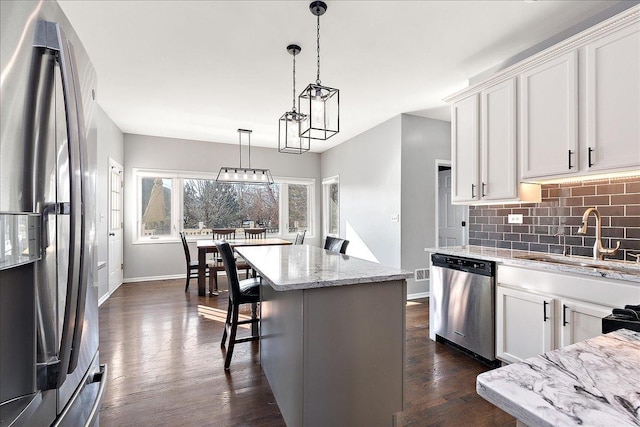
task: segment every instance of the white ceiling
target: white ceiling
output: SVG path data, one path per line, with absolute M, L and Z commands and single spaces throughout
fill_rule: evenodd
M 59 0 L 61 5 L 86 47 L 98 73 L 98 100 L 103 109 L 123 132 L 159 136 L 237 144 L 237 128 L 253 129 L 252 145 L 277 147 L 278 118 L 292 107 L 292 56 L 285 51 L 288 44 L 298 43 L 303 51 L 296 58 L 297 92 L 316 79 L 316 19 L 308 9 L 309 1 L 99 1 Z M 321 79 L 323 84 L 340 89 L 341 132 L 327 141 L 312 141 L 312 151 L 322 152 L 400 113 L 411 113 L 444 120 L 449 120 L 449 109 L 441 99 L 467 86 L 468 79 L 498 64 L 512 56 L 612 6 L 614 1 L 337 1 L 327 1 L 328 11 L 321 18 Z

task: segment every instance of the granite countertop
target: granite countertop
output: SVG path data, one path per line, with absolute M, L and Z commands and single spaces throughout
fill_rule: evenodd
M 346 255 L 307 245 L 293 245 L 287 246 L 238 247 L 234 249 L 277 291 L 282 291 L 317 288 L 397 280 L 404 280 L 413 276 L 409 272 Z
M 427 248 L 428 252 L 435 253 L 481 259 L 497 262 L 501 264 L 541 269 L 560 272 L 581 274 L 598 277 L 603 277 L 640 283 L 640 264 L 633 262 L 626 261 L 606 260 L 602 261 L 587 257 L 571 256 L 563 256 L 559 254 L 552 254 L 536 252 L 494 248 L 468 245 L 464 246 L 433 248 Z M 532 259 L 524 259 L 527 257 L 543 257 L 560 262 L 567 262 L 571 264 L 562 264 L 554 262 L 548 262 Z
M 584 341 L 481 374 L 477 378 L 477 391 L 479 395 L 529 426 L 568 426 L 577 425 L 600 426 L 640 426 L 640 333 L 623 329 Z

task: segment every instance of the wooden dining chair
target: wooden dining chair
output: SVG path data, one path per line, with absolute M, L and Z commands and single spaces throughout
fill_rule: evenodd
M 236 237 L 236 229 L 234 228 L 213 228 L 212 232 L 214 241 L 215 240 L 228 239 L 235 239 Z
M 252 239 L 265 238 L 267 237 L 266 228 L 246 228 L 244 229 L 245 239 Z
M 349 241 L 345 239 L 329 236 L 327 236 L 325 240 L 324 249 L 343 254 L 345 254 Z
M 196 261 L 191 261 L 190 251 L 187 243 L 186 236 L 184 232 L 179 233 L 181 239 L 184 252 L 185 256 L 187 273 L 186 278 L 185 292 L 188 292 L 191 277 L 197 279 L 198 275 L 199 263 Z M 211 266 L 208 265 L 206 272 L 207 276 L 211 279 L 211 275 L 215 274 L 212 270 Z
M 260 320 L 257 314 L 257 305 L 260 300 L 260 279 L 254 277 L 240 281 L 238 277 L 234 252 L 229 243 L 222 241 L 216 241 L 216 248 L 222 259 L 227 276 L 230 290 L 228 307 L 224 330 L 221 345 L 224 348 L 227 337 L 229 337 L 229 343 L 226 351 L 224 369 L 228 370 L 230 366 L 235 344 L 245 342 L 259 340 L 259 334 L 244 338 L 236 338 L 238 325 L 247 324 L 255 324 L 259 325 Z M 251 319 L 239 320 L 239 314 L 240 306 L 244 304 L 252 304 L 251 315 Z
M 306 230 L 297 233 L 296 238 L 294 242 L 294 245 L 301 245 L 303 244 L 306 232 Z
M 209 277 L 209 290 L 211 295 L 219 295 L 218 279 L 217 274 L 220 271 L 224 271 L 224 268 L 220 254 L 216 252 L 212 261 L 207 262 L 211 270 L 211 273 Z M 214 240 L 235 239 L 236 235 L 236 228 L 214 228 L 212 231 Z M 249 279 L 251 267 L 242 259 L 236 256 L 236 265 L 238 270 L 245 270 L 245 278 Z

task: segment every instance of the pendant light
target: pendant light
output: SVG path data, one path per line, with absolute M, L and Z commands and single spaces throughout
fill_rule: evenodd
M 238 129 L 239 140 L 240 158 L 239 167 L 221 167 L 221 168 L 215 182 L 222 183 L 247 184 L 260 185 L 270 185 L 274 183 L 272 176 L 269 170 L 270 169 L 252 168 L 250 159 L 251 153 L 251 145 L 250 141 L 252 130 L 242 129 Z M 242 135 L 246 135 L 248 142 L 248 166 L 243 168 L 242 161 Z
M 326 12 L 328 6 L 322 1 L 312 1 L 309 6 L 311 13 L 317 17 L 317 75 L 316 82 L 309 84 L 306 88 L 299 96 L 299 110 L 306 115 L 306 119 L 301 124 L 301 135 L 311 139 L 326 140 L 339 132 L 339 90 L 321 85 L 320 74 L 320 16 Z
M 302 154 L 310 150 L 310 137 L 300 136 L 301 127 L 301 123 L 308 117 L 304 114 L 297 112 L 296 107 L 295 76 L 295 56 L 301 52 L 301 47 L 295 44 L 287 45 L 287 50 L 293 57 L 293 84 L 292 107 L 291 111 L 284 113 L 279 120 L 278 147 L 279 152 L 293 154 Z

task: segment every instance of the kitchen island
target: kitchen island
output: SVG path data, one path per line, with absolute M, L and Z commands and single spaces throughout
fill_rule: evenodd
M 261 294 L 260 358 L 262 366 L 287 426 L 391 426 L 394 422 L 394 414 L 403 410 L 404 395 L 406 280 L 410 273 L 353 257 L 306 245 L 245 247 L 235 249 L 262 277 Z
M 481 374 L 477 378 L 477 390 L 478 394 L 501 409 L 517 418 L 519 422 L 529 426 L 569 426 L 574 425 L 603 426 L 640 426 L 640 386 L 638 382 L 640 375 L 640 333 L 623 329 L 527 359 L 523 362 L 514 364 Z

